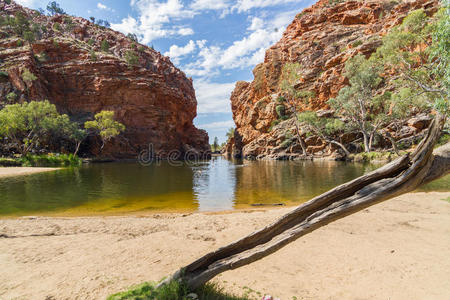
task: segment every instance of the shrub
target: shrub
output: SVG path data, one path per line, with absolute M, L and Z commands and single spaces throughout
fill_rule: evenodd
M 133 66 L 137 66 L 139 63 L 139 58 L 137 54 L 132 50 L 128 50 L 125 54 L 125 59 L 129 67 Z
M 352 48 L 355 48 L 363 44 L 364 43 L 360 40 L 358 40 L 352 43 Z
M 199 299 L 216 300 L 248 300 L 248 297 L 240 297 L 228 294 L 223 291 L 223 289 L 215 285 L 209 283 L 191 292 L 183 282 L 173 281 L 157 289 L 153 283 L 145 283 L 134 287 L 128 291 L 115 294 L 108 297 L 107 300 L 130 300 L 134 299 L 159 300 L 175 300 L 190 299 L 186 296 L 193 292 L 198 295 Z
M 37 77 L 31 72 L 26 68 L 25 68 L 22 74 L 22 79 L 27 82 L 31 82 L 32 81 L 37 80 Z
M 128 33 L 127 36 L 128 38 L 135 42 L 138 42 L 138 38 L 136 34 L 130 33 Z
M 283 105 L 277 105 L 276 108 L 276 112 L 279 118 L 281 118 L 285 116 L 285 106 Z
M 17 47 L 22 47 L 24 43 L 23 44 L 23 40 L 19 39 L 16 43 Z
M 97 57 L 98 58 L 96 53 L 93 49 L 91 50 L 90 51 L 90 60 L 93 61 L 97 61 Z
M 1 71 L 0 72 L 0 77 L 4 78 L 8 78 L 9 76 L 7 72 Z
M 55 154 L 49 153 L 51 154 L 35 155 L 29 154 L 22 157 L 18 159 L 22 166 L 35 167 L 61 166 L 79 166 L 82 162 L 80 158 L 72 154 Z
M 93 46 L 95 42 L 92 38 L 90 39 L 89 39 L 87 43 L 88 43 L 89 46 Z
M 144 52 L 145 51 L 145 47 L 143 46 L 139 46 L 138 50 L 141 52 Z
M 103 40 L 101 43 L 101 50 L 105 52 L 108 52 L 110 47 L 110 46 L 107 40 Z
M 7 101 L 10 103 L 15 102 L 16 98 L 17 100 L 17 95 L 13 92 L 11 92 L 7 94 L 6 97 Z
M 61 25 L 59 23 L 55 23 L 52 27 L 53 30 L 56 31 L 60 32 L 61 30 Z

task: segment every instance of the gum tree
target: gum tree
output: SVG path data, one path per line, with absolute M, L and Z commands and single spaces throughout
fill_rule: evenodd
M 328 100 L 330 105 L 338 114 L 344 117 L 362 133 L 363 137 L 365 152 L 370 152 L 371 148 L 370 142 L 371 136 L 375 133 L 376 129 L 371 122 L 371 113 L 379 109 L 373 100 L 377 92 L 376 88 L 380 85 L 382 78 L 378 75 L 382 72 L 382 67 L 365 58 L 364 56 L 359 54 L 350 59 L 346 62 L 344 74 L 349 79 L 349 86 L 342 88 L 336 98 Z
M 89 121 L 85 122 L 85 128 L 99 134 L 100 138 L 101 138 L 102 144 L 100 149 L 102 150 L 105 144 L 113 138 L 117 136 L 125 130 L 125 126 L 121 123 L 114 120 L 114 111 L 101 111 L 95 115 L 95 119 L 93 121 Z

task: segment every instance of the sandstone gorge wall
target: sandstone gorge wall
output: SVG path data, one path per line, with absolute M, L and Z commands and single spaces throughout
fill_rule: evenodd
M 139 44 L 120 33 L 94 24 L 82 18 L 71 17 L 73 24 L 68 27 L 65 16 L 48 17 L 13 3 L 8 5 L 1 1 L 0 5 L 1 15 L 13 15 L 20 11 L 35 23 L 46 28 L 46 33 L 30 46 L 21 43 L 17 37 L 10 37 L 1 31 L 0 49 L 1 69 L 9 75 L 0 79 L 0 106 L 6 104 L 5 96 L 12 91 L 19 96 L 17 101 L 41 100 L 47 99 L 55 104 L 61 113 L 66 113 L 73 119 L 83 122 L 102 110 L 113 110 L 117 120 L 126 125 L 126 132 L 106 145 L 101 154 L 122 158 L 133 158 L 151 143 L 156 151 L 178 150 L 182 152 L 193 149 L 201 152 L 209 150 L 208 137 L 207 133 L 194 127 L 193 120 L 196 116 L 197 103 L 191 79 L 173 65 L 168 58 L 148 47 Z M 139 63 L 136 67 L 126 64 L 125 53 L 132 50 L 139 56 Z M 21 76 L 25 67 L 37 76 L 38 80 L 25 82 Z M 88 152 L 99 155 L 99 142 L 90 139 Z M 100 45 L 105 39 L 110 46 L 109 52 L 101 51 Z M 92 53 L 96 55 L 96 59 L 92 59 Z
M 301 75 L 294 88 L 305 93 L 309 98 L 295 104 L 301 110 L 314 110 L 327 109 L 327 101 L 338 94 L 339 90 L 348 83 L 342 74 L 345 63 L 349 58 L 361 53 L 367 56 L 374 52 L 381 44 L 381 38 L 394 26 L 398 25 L 410 11 L 421 8 L 430 13 L 434 13 L 439 5 L 437 0 L 374 1 L 337 1 L 321 0 L 297 15 L 294 20 L 287 28 L 280 41 L 266 51 L 264 62 L 256 66 L 253 70 L 254 82 L 238 82 L 231 96 L 232 111 L 236 127 L 236 136 L 227 147 L 228 151 L 234 150 L 235 154 L 254 157 L 271 155 L 283 151 L 291 153 L 301 152 L 299 144 L 289 149 L 281 149 L 280 145 L 286 138 L 286 133 L 295 132 L 294 123 L 289 120 L 273 128 L 273 123 L 278 117 L 276 111 L 276 99 L 281 94 L 280 83 L 283 66 L 288 63 L 298 63 L 301 67 Z M 330 154 L 335 149 L 314 138 L 307 139 L 308 150 L 314 153 L 319 151 L 323 154 Z

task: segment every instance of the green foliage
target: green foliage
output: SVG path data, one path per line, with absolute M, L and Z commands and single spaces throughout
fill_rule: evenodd
M 54 23 L 54 25 L 52 27 L 53 30 L 59 32 L 63 31 L 62 30 L 60 23 Z
M 53 1 L 51 2 L 49 2 L 46 8 L 50 15 L 65 14 L 67 13 L 61 8 L 57 2 Z
M 9 77 L 9 74 L 7 72 L 1 71 L 0 72 L 0 77 L 7 78 Z
M 11 0 L 5 0 L 3 1 L 7 4 L 11 4 Z
M 100 47 L 103 52 L 109 52 L 110 45 L 109 44 L 107 40 L 105 39 L 106 40 L 102 40 Z
M 19 40 L 21 39 L 17 40 L 16 44 L 18 48 L 19 47 L 23 46 L 23 40 Z
M 17 95 L 13 92 L 8 93 L 6 96 L 6 100 L 7 98 L 8 103 L 12 103 L 15 102 L 16 98 L 17 100 Z
M 280 95 L 281 96 L 278 96 L 276 100 L 278 104 L 279 103 L 283 103 L 287 101 L 286 100 L 284 96 Z
M 81 165 L 82 161 L 80 158 L 75 155 L 71 154 L 53 154 L 49 153 L 51 154 L 35 155 L 28 154 L 16 160 L 23 166 L 26 167 L 48 167 L 69 166 L 77 166 Z
M 143 46 L 139 46 L 138 49 L 140 52 L 144 52 L 145 51 L 145 47 Z
M 127 36 L 128 38 L 135 42 L 138 42 L 138 38 L 136 34 L 132 33 L 128 33 Z
M 276 112 L 279 118 L 283 118 L 285 115 L 285 106 L 280 104 L 281 105 L 277 105 L 276 108 Z
M 34 101 L 21 104 L 14 104 L 6 105 L 0 112 L 0 136 L 8 138 L 14 145 L 19 152 L 25 155 L 30 151 L 40 149 L 41 146 L 49 143 L 52 139 L 58 141 L 63 138 L 72 139 L 79 134 L 78 130 L 80 130 L 76 124 L 71 122 L 67 115 L 60 115 L 57 111 L 55 106 L 47 101 Z
M 92 50 L 91 48 L 90 53 L 90 60 L 93 61 L 97 61 L 98 58 L 96 53 L 93 48 Z
M 125 131 L 125 126 L 119 122 L 114 120 L 114 111 L 102 111 L 96 114 L 94 120 L 85 122 L 85 128 L 89 130 L 93 130 L 99 134 L 102 141 L 102 149 L 106 142 L 117 136 L 122 132 Z
M 450 57 L 449 34 L 450 19 L 449 0 L 443 2 L 443 8 L 436 15 L 433 19 L 429 18 L 422 9 L 411 12 L 404 20 L 402 24 L 396 27 L 387 35 L 383 39 L 383 44 L 377 51 L 374 57 L 388 68 L 396 71 L 401 77 L 395 82 L 397 87 L 409 88 L 416 95 L 412 98 L 417 98 L 445 114 L 448 113 L 449 105 L 449 63 Z
M 212 149 L 213 147 L 213 151 L 217 151 L 219 146 L 218 142 L 218 138 L 216 136 L 214 139 L 213 145 Z
M 89 39 L 87 43 L 88 43 L 88 45 L 92 47 L 94 45 L 95 41 L 91 38 L 92 39 Z
M 380 111 L 383 107 L 381 102 L 372 101 L 375 96 L 376 90 L 382 81 L 381 75 L 382 67 L 371 59 L 367 60 L 363 55 L 359 54 L 346 62 L 344 74 L 348 79 L 350 85 L 341 89 L 337 97 L 328 101 L 329 105 L 335 110 L 337 114 L 344 117 L 350 121 L 350 125 L 359 128 L 364 138 L 364 147 L 366 152 L 370 152 L 369 137 L 369 133 L 373 128 L 373 123 L 369 122 L 371 118 L 371 112 Z
M 27 31 L 23 33 L 23 36 L 24 40 L 31 44 L 31 43 L 35 41 L 35 34 L 31 31 Z
M 232 128 L 229 128 L 226 134 L 227 139 L 229 140 L 234 137 L 235 132 L 235 128 L 234 127 L 230 127 Z
M 338 119 L 330 118 L 319 118 L 315 112 L 308 111 L 297 114 L 298 121 L 304 123 L 308 126 L 317 134 L 322 137 L 327 137 L 335 135 L 346 131 L 345 123 Z
M 363 44 L 362 40 L 358 40 L 352 43 L 352 47 L 355 48 Z
M 139 299 L 146 300 L 185 300 L 192 299 L 187 297 L 190 293 L 195 293 L 200 299 L 209 300 L 248 300 L 248 298 L 235 296 L 224 292 L 223 289 L 211 284 L 207 284 L 194 291 L 189 291 L 184 283 L 176 281 L 173 281 L 157 289 L 153 283 L 145 283 L 137 286 L 127 291 L 115 294 L 108 297 L 107 300 L 129 300 L 133 299 L 135 300 Z
M 300 78 L 299 74 L 302 68 L 301 64 L 297 63 L 287 63 L 283 65 L 281 77 L 280 88 L 288 97 L 293 98 L 297 98 L 297 92 L 294 87 L 298 82 Z
M 125 54 L 124 58 L 127 63 L 129 67 L 136 66 L 139 64 L 139 57 L 136 53 L 136 52 L 132 50 L 128 50 Z
M 22 73 L 22 79 L 27 82 L 31 82 L 37 80 L 37 77 L 31 72 L 26 68 L 25 68 Z
M 31 30 L 29 28 L 30 24 L 28 20 L 23 13 L 19 12 L 17 12 L 14 18 L 9 18 L 8 21 L 9 24 L 12 28 L 15 33 L 20 36 L 23 36 L 24 32 Z

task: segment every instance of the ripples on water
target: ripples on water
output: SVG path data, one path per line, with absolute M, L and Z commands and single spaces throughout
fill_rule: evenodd
M 79 168 L 62 169 L 58 171 L 11 178 L 0 179 L 0 215 L 5 216 L 36 215 L 90 215 L 136 213 L 148 211 L 214 211 L 248 207 L 252 204 L 269 204 L 282 203 L 288 205 L 297 205 L 335 186 L 357 177 L 374 169 L 374 165 L 326 161 L 299 161 L 295 162 L 283 161 L 230 161 L 218 156 L 211 160 L 191 165 L 181 164 L 174 167 L 164 161 L 157 165 L 143 166 L 136 163 L 117 163 L 85 165 Z M 448 176 L 423 188 L 426 191 L 435 190 L 450 191 L 450 177 Z

